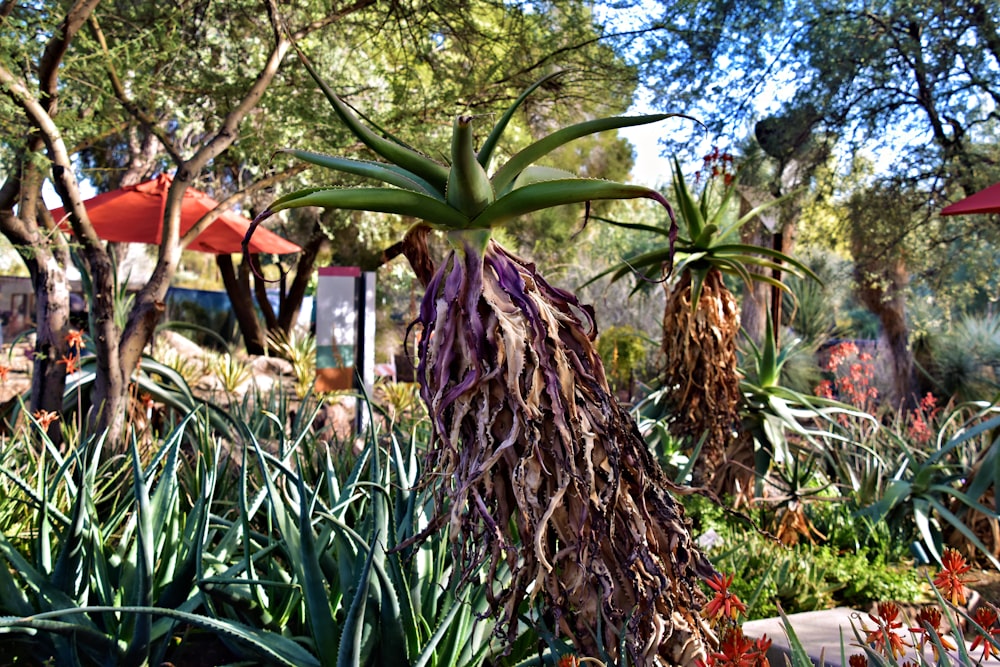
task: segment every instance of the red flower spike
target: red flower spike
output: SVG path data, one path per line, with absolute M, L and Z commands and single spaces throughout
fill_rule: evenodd
M 964 605 L 966 601 L 969 591 L 966 584 L 970 582 L 969 578 L 963 577 L 971 568 L 960 553 L 953 549 L 946 549 L 942 558 L 943 569 L 939 572 L 932 584 L 954 605 Z
M 752 667 L 771 667 L 767 657 L 767 653 L 773 643 L 766 635 L 762 635 L 755 643 L 753 653 L 755 660 Z
M 705 616 L 714 622 L 724 617 L 735 620 L 739 614 L 745 614 L 747 610 L 746 605 L 734 594 L 729 591 L 734 575 L 723 575 L 716 573 L 706 581 L 707 585 L 717 593 L 705 608 Z
M 73 329 L 69 331 L 65 337 L 65 340 L 71 349 L 76 350 L 78 354 L 84 347 L 85 343 L 83 335 L 81 331 Z
M 870 630 L 862 623 L 862 628 L 866 635 L 864 642 L 888 656 L 901 657 L 906 653 L 906 647 L 911 646 L 902 635 L 893 631 L 902 628 L 902 622 L 898 621 L 899 609 L 897 605 L 888 602 L 878 604 L 877 615 L 869 614 L 870 619 L 876 623 L 876 629 Z
M 1000 642 L 1000 628 L 992 627 L 996 624 L 998 617 L 998 613 L 995 607 L 984 605 L 977 608 L 973 616 L 973 620 L 987 632 L 995 641 Z M 993 656 L 1000 657 L 1000 649 L 993 645 L 986 636 L 980 633 L 978 629 L 972 628 L 976 635 L 973 639 L 969 652 L 973 652 L 981 645 L 983 649 L 983 655 L 981 660 L 985 660 L 992 654 Z
M 946 650 L 955 650 L 957 646 L 941 631 L 942 614 L 939 608 L 933 607 L 923 607 L 916 616 L 917 627 L 910 628 L 910 631 L 919 637 L 919 644 L 922 650 L 930 642 L 936 662 L 939 658 L 937 645 L 933 641 L 935 635 Z M 928 625 L 931 630 L 927 629 Z
M 758 661 L 757 644 L 754 640 L 746 638 L 739 627 L 734 627 L 724 633 L 719 646 L 720 651 L 710 655 L 708 664 L 714 667 L 763 667 L 768 664 L 764 656 L 764 664 Z
M 580 663 L 578 659 L 575 655 L 571 654 L 565 654 L 558 659 L 557 667 L 578 667 Z
M 47 431 L 49 427 L 53 422 L 58 420 L 59 416 L 57 412 L 52 412 L 44 410 L 38 410 L 32 416 L 38 421 L 39 425 L 43 431 Z
M 868 661 L 867 657 L 863 654 L 854 654 L 849 657 L 849 667 L 868 667 Z
M 76 372 L 77 368 L 77 364 L 79 360 L 79 357 L 75 355 L 66 355 L 61 358 L 57 363 L 66 365 L 66 373 L 69 374 Z

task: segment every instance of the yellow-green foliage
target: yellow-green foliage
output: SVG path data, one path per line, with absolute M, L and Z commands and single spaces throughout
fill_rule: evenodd
M 597 342 L 598 351 L 604 363 L 609 382 L 617 388 L 626 385 L 646 368 L 652 346 L 648 338 L 641 332 L 630 326 L 610 326 L 606 331 L 602 332 Z

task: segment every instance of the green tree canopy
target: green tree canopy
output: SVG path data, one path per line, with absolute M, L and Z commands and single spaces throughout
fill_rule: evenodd
M 297 179 L 290 187 L 306 185 L 310 176 L 285 156 L 273 156 L 274 149 L 303 146 L 342 154 L 357 151 L 298 63 L 288 61 L 296 44 L 309 54 L 348 101 L 369 111 L 378 125 L 405 141 L 433 147 L 438 136 L 443 155 L 449 119 L 457 110 L 490 113 L 509 102 L 524 85 L 559 67 L 568 73 L 538 95 L 516 123 L 521 130 L 501 152 L 513 151 L 529 139 L 535 119 L 604 115 L 628 101 L 635 77 L 600 43 L 588 7 L 564 0 L 542 3 L 415 1 L 376 7 L 374 1 L 277 3 L 272 0 L 239 0 L 223 3 L 200 0 L 180 4 L 105 0 L 58 2 L 5 0 L 0 3 L 0 165 L 0 230 L 18 249 L 35 282 L 40 354 L 36 356 L 32 408 L 59 409 L 65 370 L 56 362 L 64 353 L 68 311 L 67 271 L 71 249 L 46 212 L 39 193 L 45 178 L 52 180 L 71 218 L 79 256 L 95 288 L 90 329 L 98 351 L 96 404 L 111 400 L 102 419 L 115 424 L 130 374 L 162 310 L 162 299 L 180 260 L 179 202 L 189 184 L 253 211 L 257 197 L 271 199 L 273 192 L 258 192 L 284 178 Z M 81 204 L 80 181 L 86 178 L 103 190 L 171 170 L 176 171 L 164 218 L 164 235 L 152 279 L 138 294 L 124 331 L 113 320 L 113 258 L 92 228 Z M 313 261 L 321 236 L 313 228 L 307 253 Z
M 995 114 L 1000 100 L 1000 5 L 976 0 L 942 3 L 935 0 L 883 0 L 873 3 L 854 0 L 706 0 L 683 0 L 661 4 L 626 44 L 636 58 L 644 82 L 654 93 L 655 101 L 699 116 L 715 134 L 742 134 L 737 128 L 764 113 L 798 114 L 839 137 L 852 148 L 891 149 L 897 158 L 886 170 L 912 177 L 941 177 L 969 192 L 997 178 Z

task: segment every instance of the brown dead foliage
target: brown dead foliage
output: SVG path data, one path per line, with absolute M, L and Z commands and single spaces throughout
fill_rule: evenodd
M 622 644 L 633 665 L 687 665 L 704 656 L 715 640 L 699 614 L 704 598 L 697 582 L 714 571 L 692 540 L 682 508 L 669 493 L 669 483 L 648 450 L 629 414 L 612 398 L 593 340 L 591 313 L 570 294 L 547 285 L 533 267 L 491 242 L 482 257 L 473 249 L 455 253 L 430 284 L 421 315 L 423 327 L 419 375 L 437 434 L 437 447 L 429 464 L 438 486 L 439 523 L 449 523 L 459 557 L 469 573 L 485 562 L 493 579 L 509 572 L 511 583 L 491 599 L 492 610 L 513 634 L 523 602 L 542 596 L 544 616 L 585 655 L 600 656 L 600 647 L 616 660 Z
M 708 271 L 696 304 L 693 308 L 692 272 L 686 272 L 675 286 L 665 283 L 668 291 L 663 323 L 664 335 L 662 351 L 664 359 L 663 383 L 665 387 L 676 387 L 670 402 L 677 410 L 677 418 L 671 425 L 671 432 L 696 443 L 705 434 L 699 459 L 693 470 L 693 484 L 698 487 L 709 483 L 724 460 L 727 447 L 733 440 L 739 424 L 738 408 L 741 398 L 737 368 L 737 352 L 736 339 L 740 329 L 739 309 L 735 299 L 724 283 L 722 273 L 713 268 Z M 728 489 L 714 489 L 719 495 Z

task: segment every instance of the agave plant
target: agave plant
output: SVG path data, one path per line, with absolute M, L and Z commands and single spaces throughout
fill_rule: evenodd
M 819 280 L 807 266 L 776 250 L 733 241 L 742 226 L 781 199 L 766 203 L 735 219 L 729 215 L 731 198 L 736 191 L 731 174 L 721 173 L 725 180 L 720 194 L 711 180 L 697 197 L 690 191 L 676 158 L 673 167 L 673 193 L 681 218 L 680 237 L 672 220 L 668 227 L 608 221 L 618 225 L 663 236 L 665 241 L 661 247 L 628 259 L 597 277 L 610 274 L 615 281 L 637 271 L 660 270 L 676 254 L 678 260 L 670 280 L 663 283 L 668 295 L 663 318 L 663 387 L 673 388 L 670 402 L 676 415 L 671 431 L 694 442 L 705 436 L 700 457 L 693 471 L 693 484 L 700 485 L 711 483 L 739 426 L 739 408 L 742 398 L 737 362 L 737 338 L 740 328 L 738 303 L 724 282 L 724 273 L 737 276 L 746 282 L 760 281 L 787 291 L 787 286 L 766 273 L 748 271 L 748 267 L 785 271 Z M 705 160 L 719 159 L 725 169 L 733 161 L 730 155 L 714 153 Z M 716 492 L 729 491 L 716 485 Z
M 436 434 L 426 477 L 437 485 L 435 515 L 423 537 L 450 525 L 456 555 L 468 573 L 485 564 L 491 572 L 510 571 L 510 584 L 497 594 L 490 592 L 488 609 L 513 638 L 524 603 L 541 595 L 546 618 L 584 654 L 634 664 L 690 664 L 705 654 L 712 635 L 698 613 L 704 600 L 695 580 L 712 575 L 712 567 L 692 541 L 682 507 L 668 494 L 669 483 L 644 444 L 630 416 L 612 397 L 593 341 L 596 335 L 593 312 L 569 292 L 549 285 L 532 264 L 513 255 L 491 239 L 490 231 L 519 216 L 558 205 L 622 198 L 648 198 L 670 207 L 659 192 L 638 186 L 582 178 L 532 163 L 568 142 L 596 132 L 659 121 L 670 115 L 598 119 L 567 127 L 529 145 L 488 175 L 487 170 L 500 137 L 519 106 L 542 81 L 528 88 L 502 116 L 476 152 L 472 118 L 461 116 L 454 123 L 450 166 L 370 131 L 307 64 L 341 121 L 385 162 L 360 161 L 294 150 L 290 154 L 314 164 L 380 181 L 392 187 L 306 189 L 277 199 L 254 223 L 284 209 L 312 205 L 410 215 L 446 233 L 453 250 L 430 280 L 419 311 L 418 382 Z

